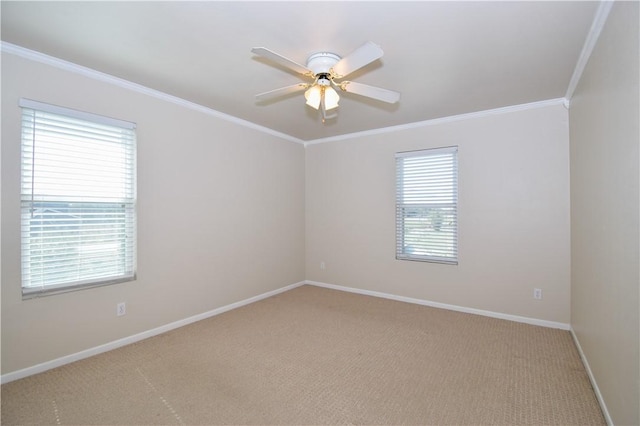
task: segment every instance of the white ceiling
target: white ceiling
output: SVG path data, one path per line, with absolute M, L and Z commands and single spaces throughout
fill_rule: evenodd
M 194 2 L 19 2 L 1 1 L 1 40 L 96 70 L 211 108 L 305 141 L 503 107 L 564 97 L 600 2 L 589 1 L 437 2 L 361 1 L 335 2 L 208 1 Z M 302 92 L 265 104 L 257 104 L 253 95 L 300 82 L 298 75 L 251 53 L 251 47 L 264 46 L 303 65 L 312 52 L 329 51 L 344 56 L 368 40 L 380 45 L 386 54 L 379 60 L 349 76 L 349 80 L 402 92 L 399 104 L 391 105 L 342 92 L 338 118 L 322 123 L 319 112 L 305 105 Z

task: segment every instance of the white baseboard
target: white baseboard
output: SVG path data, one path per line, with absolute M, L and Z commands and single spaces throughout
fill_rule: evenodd
M 585 368 L 599 404 L 608 425 L 613 426 L 614 424 L 609 413 L 603 398 L 589 364 L 587 359 L 582 349 L 576 334 L 572 326 L 570 332 L 573 338 L 575 344 L 579 353 L 580 357 Z
M 569 324 L 555 322 L 494 312 L 459 306 L 379 292 L 348 287 L 313 281 L 303 281 L 271 291 L 200 314 L 143 332 L 114 341 L 76 353 L 65 356 L 0 376 L 0 383 L 6 383 L 23 378 L 102 353 L 161 334 L 186 325 L 247 305 L 295 288 L 305 284 L 365 295 L 456 311 L 541 326 L 566 330 L 570 330 Z M 591 378 L 590 370 L 586 368 Z M 583 362 L 587 365 L 583 356 Z M 598 396 L 600 402 L 602 397 Z
M 399 301 L 433 307 L 461 312 L 480 315 L 495 318 L 551 328 L 566 330 L 570 330 L 570 324 L 544 320 L 501 313 L 460 306 L 447 304 L 425 300 L 396 295 L 374 291 L 360 289 L 313 281 L 305 281 L 306 284 L 332 289 L 354 293 Z
M 183 326 L 247 305 L 304 285 L 306 282 L 303 281 L 271 291 L 237 302 L 224 306 L 181 320 L 177 321 L 143 332 L 114 341 L 76 353 L 12 372 L 0 376 L 0 383 L 2 384 L 27 377 L 36 374 L 67 364 L 96 355 L 164 333 Z

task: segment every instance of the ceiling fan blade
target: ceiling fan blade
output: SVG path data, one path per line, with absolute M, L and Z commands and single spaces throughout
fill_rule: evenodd
M 398 102 L 400 98 L 400 94 L 401 93 L 381 88 L 354 82 L 347 81 L 339 84 L 341 89 L 347 92 L 371 98 L 392 104 Z
M 271 60 L 289 69 L 301 74 L 306 75 L 313 76 L 313 72 L 305 66 L 297 63 L 268 49 L 263 47 L 255 47 L 251 49 L 251 52 L 255 54 Z
M 281 88 L 266 92 L 256 95 L 256 101 L 261 102 L 268 101 L 275 98 L 306 89 L 311 85 L 304 83 L 299 83 L 294 85 Z
M 383 56 L 383 51 L 379 46 L 372 42 L 368 41 L 358 48 L 340 60 L 332 69 L 336 78 L 342 78 L 378 59 Z

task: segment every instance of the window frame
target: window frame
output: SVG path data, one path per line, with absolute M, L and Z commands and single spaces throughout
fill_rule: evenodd
M 458 146 L 445 147 L 395 153 L 396 169 L 396 210 L 395 215 L 396 237 L 396 259 L 457 265 L 459 260 L 458 232 Z M 413 236 L 410 241 L 415 242 L 415 247 L 408 244 L 407 222 L 411 222 Z M 408 167 L 411 172 L 411 194 L 406 191 L 408 180 L 406 176 Z M 450 165 L 445 166 L 436 164 L 428 165 L 429 161 L 437 162 L 441 157 L 446 165 L 448 157 Z M 444 175 L 444 180 L 439 183 L 433 181 L 435 174 L 440 180 Z M 431 243 L 423 241 L 428 237 L 433 238 Z M 405 198 L 414 198 L 413 202 L 408 202 Z M 418 253 L 408 251 L 409 246 Z M 407 166 L 408 162 L 413 162 L 414 166 Z M 438 223 L 437 228 L 433 223 Z
M 135 123 L 22 98 L 19 102 L 22 122 L 21 129 L 21 286 L 23 299 L 90 288 L 135 280 L 137 275 L 137 168 L 136 150 L 137 140 Z M 71 139 L 79 147 L 83 140 L 91 141 L 94 146 L 90 149 L 83 148 L 78 155 L 86 162 L 89 155 L 99 156 L 99 143 L 117 153 L 123 160 L 99 163 L 117 167 L 101 176 L 94 167 L 85 167 L 85 173 L 102 183 L 123 182 L 120 190 L 107 189 L 98 197 L 97 185 L 85 185 L 91 189 L 79 189 L 80 185 L 70 185 L 70 189 L 47 189 L 47 185 L 59 184 L 59 179 L 46 176 L 45 164 L 53 164 L 54 172 L 76 181 L 81 181 L 73 174 L 79 172 L 73 166 L 81 163 L 65 163 L 70 153 L 62 146 Z M 100 253 L 94 263 L 105 269 L 104 273 L 89 272 L 78 266 L 79 271 L 72 280 L 71 273 L 59 280 L 52 279 L 53 272 L 45 266 L 36 269 L 31 244 L 48 243 L 45 234 L 52 222 L 59 221 L 69 223 L 69 218 L 74 218 L 70 225 L 56 225 L 55 232 L 67 242 L 73 237 L 83 236 L 84 245 L 78 242 L 65 245 L 65 249 L 77 252 L 68 257 L 76 260 L 66 263 L 59 259 L 61 255 L 57 253 L 47 259 L 45 254 L 40 261 L 50 260 L 66 271 L 75 263 L 81 265 L 78 259 L 86 259 L 91 256 L 85 253 L 93 249 Z M 46 137 L 53 153 L 66 155 L 61 162 L 45 156 L 38 157 L 37 148 L 44 146 Z M 114 132 L 107 136 L 90 137 L 86 134 L 71 137 L 72 132 L 87 132 L 92 126 Z M 97 245 L 87 245 L 88 235 L 111 233 L 116 228 L 116 237 L 109 239 L 99 236 L 94 241 Z M 45 117 L 49 117 L 61 126 L 55 130 L 35 128 L 45 121 Z M 95 225 L 89 230 L 88 224 L 94 213 L 98 219 L 98 227 L 104 226 L 103 231 L 95 231 Z M 63 209 L 57 212 L 57 216 L 46 216 L 45 207 L 51 208 L 57 205 Z M 40 224 L 32 219 L 37 208 L 42 208 Z M 115 215 L 114 224 L 107 224 L 109 215 Z M 34 240 L 33 234 L 38 232 L 42 238 Z M 121 175 L 119 182 L 114 175 Z M 109 267 L 110 262 L 119 265 Z

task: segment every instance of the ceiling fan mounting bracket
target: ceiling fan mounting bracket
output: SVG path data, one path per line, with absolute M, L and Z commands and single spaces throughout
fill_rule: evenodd
M 331 75 L 331 70 L 333 66 L 339 62 L 341 58 L 339 55 L 329 52 L 318 52 L 313 54 L 308 57 L 306 65 L 308 69 L 312 70 L 315 76 L 322 74 Z
M 327 86 L 331 85 L 332 80 L 332 76 L 330 74 L 326 73 L 318 73 L 320 74 L 316 74 L 316 83 L 321 86 Z

